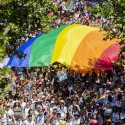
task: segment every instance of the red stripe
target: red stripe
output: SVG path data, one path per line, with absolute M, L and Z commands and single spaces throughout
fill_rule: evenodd
M 97 61 L 94 67 L 95 70 L 102 70 L 100 71 L 104 70 L 103 71 L 112 69 L 113 67 L 113 63 L 117 61 L 119 59 L 118 56 L 118 55 L 120 51 L 120 46 L 117 42 L 117 44 L 114 44 L 110 46 L 102 53 L 100 57 Z

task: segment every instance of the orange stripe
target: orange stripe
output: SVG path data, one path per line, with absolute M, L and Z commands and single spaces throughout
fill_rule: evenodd
M 92 31 L 94 32 L 89 33 L 82 41 L 77 49 L 75 54 L 73 58 L 71 63 L 71 67 L 77 70 L 79 70 L 84 73 L 90 71 L 94 66 L 97 60 L 106 48 L 116 43 L 116 40 L 112 40 L 112 41 L 109 40 L 105 41 L 103 40 L 104 36 L 104 32 L 96 31 Z

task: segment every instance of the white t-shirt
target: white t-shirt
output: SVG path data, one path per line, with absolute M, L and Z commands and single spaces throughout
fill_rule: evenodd
M 28 114 L 28 110 L 29 112 L 30 108 L 25 108 L 24 111 L 24 118 L 26 118 Z
M 12 118 L 14 114 L 13 110 L 11 109 L 7 110 L 5 110 L 5 116 L 7 120 L 8 118 L 8 123 L 12 123 Z
M 37 118 L 38 115 L 40 113 L 36 110 L 35 109 L 34 113 Z
M 60 70 L 62 71 L 58 71 L 57 74 L 58 78 L 60 82 L 67 79 L 67 75 L 65 71 L 66 70 Z
M 54 109 L 58 109 L 58 107 L 54 105 L 55 106 L 50 106 L 50 112 L 52 113 Z
M 45 125 L 45 120 L 44 116 L 38 115 L 37 118 L 36 122 L 38 123 L 35 125 Z
M 125 118 L 125 113 L 120 113 L 120 118 L 121 120 Z
M 101 94 L 103 93 L 103 88 L 99 88 L 100 95 Z
M 121 105 L 120 101 L 116 101 L 116 105 L 117 107 L 121 107 Z
M 21 120 L 20 121 L 16 121 L 15 124 L 18 125 L 22 125 L 23 123 Z
M 68 110 L 72 112 L 73 110 L 73 105 L 70 105 L 68 108 Z M 77 106 L 77 107 L 80 112 L 80 108 L 79 105 L 74 105 Z
M 7 120 L 5 112 L 1 120 L 3 122 L 1 123 L 7 124 Z
M 36 125 L 34 121 L 32 120 L 30 123 L 27 119 L 26 122 L 25 120 L 23 124 L 26 125 Z
M 67 122 L 66 125 L 74 125 L 73 122 Z
M 26 103 L 24 102 L 23 103 L 22 101 L 21 106 L 23 109 L 26 107 Z
M 61 121 L 57 120 L 55 120 L 55 125 L 60 125 L 61 123 Z
M 61 108 L 63 107 L 59 108 L 60 116 L 61 114 L 61 119 L 65 119 L 66 117 L 67 111 L 67 107 L 63 106 L 65 107 Z
M 95 109 L 93 112 L 93 115 L 96 115 L 98 112 L 99 111 Z
M 104 113 L 106 114 L 104 115 L 111 115 L 112 111 L 112 109 L 110 108 L 106 108 Z
M 71 90 L 74 88 L 72 86 L 68 86 L 68 90 L 71 94 Z
M 73 121 L 74 124 L 72 125 L 80 125 L 80 118 L 76 120 L 74 118 L 74 123 Z
M 79 103 L 83 102 L 83 98 L 81 96 L 79 99 Z
M 112 119 L 114 122 L 118 122 L 119 120 L 119 114 L 117 113 L 113 113 L 112 115 Z

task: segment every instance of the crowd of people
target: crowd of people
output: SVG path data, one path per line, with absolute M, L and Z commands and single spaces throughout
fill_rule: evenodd
M 100 24 L 101 20 L 99 17 L 87 10 L 88 7 L 94 6 L 98 4 L 98 2 L 89 2 L 82 0 L 72 0 L 68 6 L 65 1 L 61 0 L 57 0 L 56 4 L 58 7 L 58 11 L 59 19 L 57 19 L 57 21 L 55 25 L 57 25 L 55 26 L 67 24 L 78 23 L 88 25 L 94 26 L 98 26 Z
M 0 97 L 0 125 L 125 125 L 125 67 L 121 66 L 117 66 L 111 71 L 102 72 L 96 71 L 92 71 L 87 74 L 83 76 L 80 72 L 70 70 L 63 66 L 57 65 L 52 67 L 30 68 L 12 68 L 13 73 L 10 80 L 11 86 L 10 92 L 6 95 L 4 99 Z M 98 2 L 87 2 L 83 0 L 74 0 L 70 2 L 67 6 L 66 1 L 60 0 L 54 0 L 54 4 L 58 7 L 57 13 L 60 17 L 54 22 L 50 25 L 53 29 L 61 25 L 67 24 L 78 23 L 93 26 L 98 26 L 103 27 L 108 24 L 106 20 L 95 15 L 89 12 L 86 8 L 89 6 L 94 6 Z M 16 46 L 17 48 L 30 39 L 41 33 L 41 29 L 38 29 L 38 31 L 22 37 L 17 38 L 16 42 L 18 46 Z M 54 14 L 48 10 L 48 15 L 51 16 Z M 97 101 L 103 96 L 101 103 Z M 110 21 L 108 21 L 110 26 Z
M 3 112 L 3 115 L 1 115 L 1 122 L 0 120 L 1 125 L 124 125 L 125 123 L 125 71 L 123 66 L 115 67 L 112 71 L 102 72 L 96 72 L 92 71 L 87 74 L 83 76 L 81 73 L 74 71 L 70 70 L 63 66 L 53 66 L 55 67 L 41 68 L 31 68 L 27 69 L 21 68 L 13 68 L 13 73 L 11 79 L 11 89 L 9 93 L 5 97 L 5 99 L 0 99 L 0 112 Z M 103 102 L 99 103 L 97 101 L 101 96 L 105 96 Z

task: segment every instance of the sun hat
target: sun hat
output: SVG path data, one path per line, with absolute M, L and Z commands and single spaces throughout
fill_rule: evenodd
M 43 109 L 41 105 L 37 105 L 38 110 L 39 109 Z
M 64 100 L 60 100 L 60 103 L 64 103 Z

